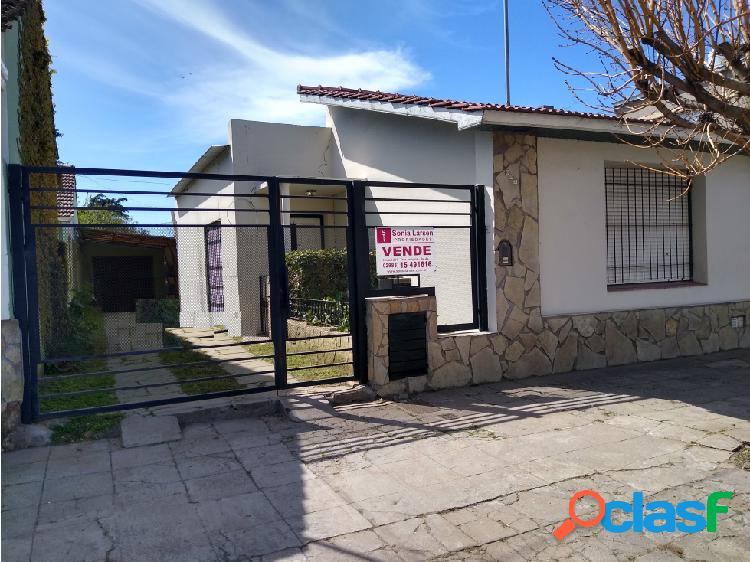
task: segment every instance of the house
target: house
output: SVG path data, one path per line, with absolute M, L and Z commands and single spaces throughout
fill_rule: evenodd
M 637 122 L 626 129 L 612 116 L 555 109 L 466 102 L 334 87 L 298 87 L 301 102 L 321 104 L 327 109 L 324 127 L 230 120 L 228 145 L 210 147 L 190 171 L 320 178 L 346 178 L 431 184 L 476 184 L 485 186 L 486 253 L 485 259 L 488 319 L 486 330 L 441 335 L 439 348 L 430 351 L 433 369 L 451 373 L 433 387 L 496 380 L 500 372 L 511 377 L 614 365 L 750 346 L 747 318 L 750 307 L 750 158 L 739 155 L 705 176 L 689 183 L 659 171 L 660 157 L 655 150 L 637 148 L 629 142 L 638 132 Z M 195 230 L 176 228 L 180 269 L 181 321 L 185 326 L 226 325 L 238 335 L 257 332 L 259 277 L 264 276 L 268 257 L 262 254 L 264 229 L 244 229 L 220 229 L 223 307 L 213 309 L 211 267 L 191 269 L 209 273 L 193 280 L 182 264 L 205 262 L 216 239 L 211 230 L 223 224 L 260 224 L 254 199 L 212 197 L 210 193 L 252 196 L 267 188 L 261 184 L 180 180 L 171 193 L 176 198 L 175 225 L 197 223 Z M 435 279 L 419 279 L 419 285 L 436 287 L 438 324 L 453 325 L 464 309 L 464 290 L 438 265 Z M 282 184 L 282 194 L 298 196 L 285 200 L 288 229 L 294 230 L 295 210 L 336 209 L 339 201 L 317 200 L 308 185 Z M 326 231 L 303 242 L 309 247 L 338 247 L 342 241 Z M 401 225 L 426 226 L 417 215 L 400 217 Z M 457 255 L 449 268 L 464 270 L 466 255 Z M 416 191 L 417 198 L 436 197 L 435 190 Z M 336 214 L 326 214 L 324 226 L 335 226 Z M 213 213 L 192 213 L 195 207 L 214 209 Z M 431 216 L 429 226 L 442 226 L 438 218 Z M 326 195 L 341 188 L 324 187 Z M 437 247 L 437 257 L 449 249 Z
M 70 286 L 78 288 L 90 288 L 98 310 L 102 313 L 107 348 L 106 352 L 118 352 L 162 348 L 163 327 L 176 324 L 176 319 L 170 319 L 172 309 L 177 309 L 169 303 L 176 303 L 177 290 L 175 238 L 168 236 L 157 236 L 142 232 L 105 230 L 92 228 L 78 230 L 69 237 L 65 246 L 68 253 L 66 261 L 70 271 Z
M 101 313 L 107 352 L 118 352 L 161 348 L 164 323 L 175 326 L 176 320 L 169 318 L 171 310 L 176 310 L 177 283 L 176 242 L 174 237 L 156 235 L 140 228 L 129 226 L 104 228 L 95 226 L 89 228 L 79 224 L 77 182 L 73 165 L 58 163 L 61 168 L 71 168 L 71 173 L 60 174 L 59 189 L 55 194 L 57 222 L 73 228 L 57 228 L 57 234 L 62 276 L 55 278 L 56 297 L 66 303 L 77 296 L 93 299 L 94 306 Z

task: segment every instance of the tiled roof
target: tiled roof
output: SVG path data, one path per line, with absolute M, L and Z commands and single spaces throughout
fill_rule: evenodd
M 60 175 L 60 189 L 56 192 L 58 211 L 58 217 L 61 219 L 68 219 L 74 215 L 74 209 L 76 202 L 76 177 L 75 173 L 67 174 L 64 173 Z M 68 165 L 61 164 L 63 167 Z
M 133 232 L 116 232 L 105 230 L 86 229 L 81 230 L 79 234 L 82 240 L 100 243 L 106 243 L 110 244 L 147 247 L 174 247 L 176 243 L 175 237 L 157 236 Z
M 370 101 L 395 104 L 418 105 L 436 108 L 453 109 L 471 112 L 489 110 L 505 112 L 540 114 L 596 119 L 617 120 L 616 116 L 606 114 L 574 111 L 556 108 L 549 106 L 535 107 L 451 100 L 414 95 L 338 87 L 297 85 L 297 93 L 301 95 L 321 96 L 358 101 Z

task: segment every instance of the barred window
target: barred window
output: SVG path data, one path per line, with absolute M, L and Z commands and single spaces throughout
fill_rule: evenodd
M 673 175 L 641 168 L 623 167 L 605 167 L 606 220 L 607 232 L 607 285 L 619 285 L 635 283 L 692 281 L 691 192 L 689 182 Z
M 223 275 L 221 249 L 221 225 L 218 220 L 205 228 L 206 250 L 207 283 L 208 289 L 208 304 L 210 312 L 224 312 Z

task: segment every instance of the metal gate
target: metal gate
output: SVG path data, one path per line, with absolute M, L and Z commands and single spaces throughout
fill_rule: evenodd
M 62 167 L 38 168 L 9 166 L 13 303 L 22 330 L 25 374 L 23 421 L 139 408 L 345 381 L 367 382 L 365 298 L 369 296 L 455 290 L 455 299 L 466 301 L 462 310 L 445 309 L 441 331 L 486 327 L 484 275 L 484 191 L 482 186 L 366 182 L 331 179 Z M 377 226 L 394 224 L 433 225 L 438 221 L 447 255 L 457 255 L 438 279 L 386 279 L 375 276 L 372 230 Z

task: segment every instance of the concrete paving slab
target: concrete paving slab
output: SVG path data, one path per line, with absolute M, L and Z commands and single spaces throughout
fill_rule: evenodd
M 197 504 L 198 513 L 204 526 L 210 534 L 240 531 L 261 526 L 273 521 L 278 521 L 282 518 L 280 514 L 273 506 L 262 492 L 257 491 L 214 500 L 202 501 Z
M 256 491 L 257 487 L 249 477 L 245 471 L 241 469 L 192 479 L 184 481 L 191 500 L 196 501 L 223 498 Z
M 92 521 L 112 514 L 115 508 L 114 494 L 109 493 L 104 495 L 54 502 L 42 502 L 39 508 L 38 523 L 40 525 L 59 523 L 77 519 L 84 519 Z
M 125 417 L 121 423 L 121 434 L 123 447 L 127 448 L 164 443 L 179 440 L 182 434 L 177 418 L 173 416 L 145 416 L 134 414 Z
M 87 520 L 80 520 L 44 525 L 40 525 L 35 534 L 34 539 L 31 560 L 42 562 L 58 560 L 74 560 L 86 562 L 97 562 L 107 559 L 113 546 L 112 533 L 112 521 L 108 519 L 102 519 L 97 521 Z
M 266 523 L 258 527 L 252 527 L 236 531 L 229 531 L 225 533 L 216 533 L 211 536 L 212 543 L 225 560 L 235 560 L 250 559 L 267 554 L 285 551 L 290 548 L 298 547 L 303 544 L 285 521 L 279 520 Z M 271 559 L 277 559 L 274 555 Z
M 377 562 L 384 561 L 399 561 L 403 560 L 372 530 L 366 530 L 308 544 L 301 551 L 306 560 L 314 562 L 348 562 L 352 560 L 364 560 Z
M 731 463 L 732 450 L 750 431 L 750 368 L 734 363 L 707 369 L 703 357 L 638 366 L 560 375 L 424 394 L 415 402 L 386 402 L 327 409 L 320 391 L 297 396 L 294 403 L 311 414 L 292 421 L 267 408 L 262 418 L 237 419 L 242 403 L 224 402 L 213 410 L 235 417 L 218 421 L 194 408 L 185 414 L 182 438 L 166 443 L 125 448 L 110 440 L 3 453 L 3 557 L 15 560 L 297 560 L 591 560 L 642 561 L 675 559 L 745 560 L 750 544 L 750 474 Z M 596 489 L 607 499 L 629 500 L 634 490 L 644 490 L 649 498 L 669 501 L 704 500 L 710 490 L 735 490 L 727 514 L 719 514 L 716 534 L 610 534 L 598 527 L 576 530 L 560 544 L 550 531 L 566 517 L 568 498 L 579 489 Z M 750 352 L 720 353 L 709 361 L 750 360 Z M 577 511 L 585 518 L 595 506 L 583 504 Z
M 42 489 L 42 481 L 30 482 L 2 487 L 2 510 L 12 510 L 36 506 L 40 500 Z
M 171 462 L 173 458 L 169 447 L 165 444 L 150 445 L 113 450 L 111 454 L 111 463 L 114 470 L 159 463 L 167 463 Z
M 5 510 L 2 511 L 2 538 L 16 538 L 25 536 L 29 536 L 33 533 L 36 523 L 38 510 L 36 505 L 24 508 Z
M 41 498 L 42 502 L 60 502 L 104 495 L 112 493 L 113 489 L 113 481 L 111 472 L 97 472 L 83 475 L 47 480 L 44 487 L 44 492 Z
M 285 518 L 302 542 L 313 541 L 362 530 L 371 527 L 370 523 L 353 507 L 346 505 L 303 514 L 298 514 L 293 517 Z

